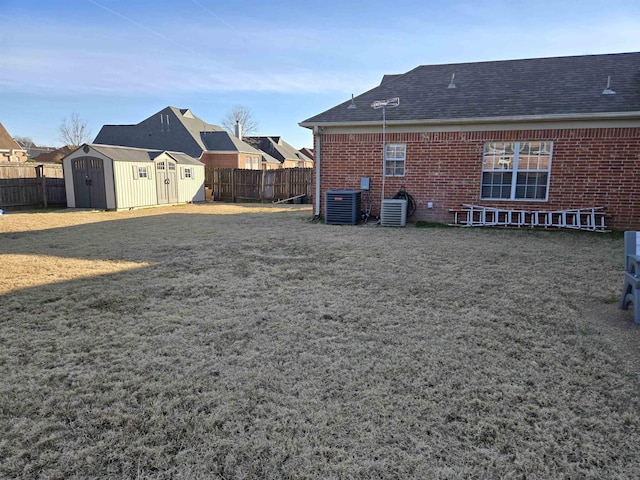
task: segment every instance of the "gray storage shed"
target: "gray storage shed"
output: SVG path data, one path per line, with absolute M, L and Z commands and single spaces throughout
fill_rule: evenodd
M 128 147 L 92 144 L 84 144 L 62 159 L 68 208 L 79 208 L 112 209 L 118 210 L 165 204 L 200 202 L 205 200 L 204 179 L 204 163 L 184 153 Z

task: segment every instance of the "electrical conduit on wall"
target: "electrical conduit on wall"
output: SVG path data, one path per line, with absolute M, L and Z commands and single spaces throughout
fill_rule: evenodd
M 319 126 L 314 127 L 316 159 L 315 157 L 316 178 L 315 199 L 315 217 L 318 218 L 320 217 L 320 203 L 321 195 L 320 191 L 321 189 L 320 182 L 321 174 L 320 176 L 321 166 L 321 136 L 319 132 Z

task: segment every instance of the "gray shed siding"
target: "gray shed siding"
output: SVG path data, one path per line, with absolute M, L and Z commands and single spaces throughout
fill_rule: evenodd
M 63 168 L 68 207 L 76 208 L 76 198 L 73 181 L 72 160 L 81 157 L 100 158 L 104 165 L 104 177 L 106 196 L 106 208 L 119 210 L 157 205 L 164 202 L 160 202 L 157 181 L 156 162 L 175 163 L 177 168 L 175 183 L 177 191 L 176 201 L 180 203 L 205 201 L 204 176 L 204 164 L 184 154 L 175 152 L 163 152 L 131 148 L 86 145 L 73 152 L 63 159 Z M 146 167 L 146 177 L 140 175 L 140 167 Z M 185 175 L 185 169 L 190 169 L 191 176 Z
M 113 164 L 115 183 L 116 209 L 124 209 L 156 205 L 157 203 L 157 196 L 156 185 L 154 175 L 154 162 L 136 162 L 114 161 Z M 147 174 L 147 178 L 140 178 L 138 174 L 139 167 L 146 167 Z

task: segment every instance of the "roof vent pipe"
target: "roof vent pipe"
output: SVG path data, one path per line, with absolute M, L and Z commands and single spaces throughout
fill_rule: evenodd
M 346 108 L 351 109 L 356 109 L 357 107 L 354 100 L 354 95 L 352 94 L 351 102 L 349 106 Z
M 240 120 L 236 120 L 235 129 L 235 135 L 238 139 L 242 139 L 242 126 L 239 121 Z
M 453 73 L 451 77 L 450 83 L 449 84 L 447 88 L 450 89 L 454 89 L 456 88 L 455 81 L 455 73 Z
M 611 84 L 611 76 L 608 76 L 606 88 L 603 90 L 602 94 L 607 95 L 611 95 L 617 93 L 614 91 L 610 88 Z

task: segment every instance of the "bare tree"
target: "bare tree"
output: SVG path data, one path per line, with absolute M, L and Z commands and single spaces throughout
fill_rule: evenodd
M 58 127 L 59 138 L 65 145 L 78 146 L 88 141 L 91 136 L 91 132 L 87 127 L 87 121 L 80 118 L 79 114 L 74 112 L 71 115 L 69 120 L 65 118 L 62 124 Z
M 257 121 L 255 120 L 251 111 L 248 107 L 240 105 L 235 105 L 226 113 L 221 122 L 222 127 L 230 133 L 235 134 L 236 123 L 238 122 L 242 128 L 242 135 L 257 135 L 259 128 Z

